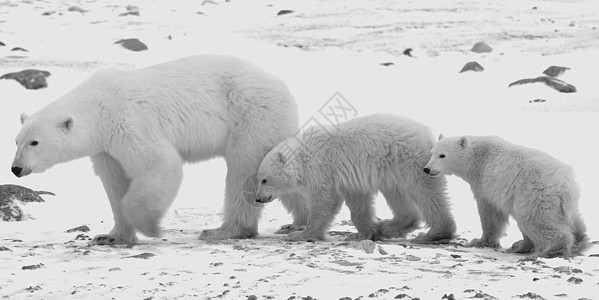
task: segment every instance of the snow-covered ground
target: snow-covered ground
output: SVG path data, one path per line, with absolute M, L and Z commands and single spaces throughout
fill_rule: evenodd
M 599 293 L 599 258 L 590 255 L 599 253 L 597 245 L 584 256 L 571 259 L 531 259 L 487 249 L 470 249 L 458 245 L 434 246 L 411 245 L 405 239 L 381 242 L 343 242 L 344 232 L 353 231 L 346 208 L 336 219 L 330 243 L 288 243 L 272 232 L 291 220 L 279 203 L 268 204 L 260 223 L 261 237 L 251 240 L 211 242 L 196 240 L 201 230 L 220 226 L 220 210 L 223 203 L 225 164 L 219 159 L 185 167 L 185 179 L 176 201 L 164 221 L 164 239 L 141 238 L 141 243 L 132 247 L 87 246 L 86 238 L 109 231 L 113 225 L 109 203 L 88 159 L 74 161 L 18 180 L 10 172 L 20 112 L 32 113 L 74 87 L 96 69 L 107 66 L 135 68 L 194 54 L 209 53 L 230 54 L 248 59 L 284 79 L 297 99 L 303 123 L 312 117 L 325 122 L 319 111 L 337 91 L 355 108 L 359 116 L 383 111 L 404 115 L 428 124 L 436 133 L 498 135 L 516 143 L 543 150 L 574 167 L 581 189 L 580 207 L 592 241 L 599 240 L 598 204 L 599 130 L 599 9 L 594 1 L 340 1 L 199 1 L 25 1 L 0 1 L 0 55 L 0 74 L 33 68 L 51 71 L 47 89 L 27 90 L 12 80 L 0 80 L 0 184 L 11 183 L 56 193 L 56 197 L 45 196 L 46 202 L 24 206 L 35 220 L 0 224 L 0 258 L 0 297 L 46 299 L 80 298 L 151 299 L 245 299 L 254 294 L 259 299 L 318 299 L 395 298 L 441 299 L 445 294 L 458 298 L 495 298 L 562 299 L 596 298 Z M 474 201 L 467 185 L 458 178 L 449 177 L 449 189 L 461 241 L 479 236 L 481 232 Z M 559 78 L 577 87 L 577 93 L 560 93 L 540 83 L 508 87 L 509 82 L 542 75 L 542 71 L 553 64 L 571 68 Z M 113 44 L 118 39 L 136 37 L 149 46 L 148 51 L 132 52 Z M 513 221 L 502 243 L 505 248 L 521 237 Z M 468 51 L 479 40 L 493 46 L 492 53 L 478 54 Z M 458 73 L 468 61 L 478 61 L 486 71 Z M 377 198 L 378 217 L 391 217 L 382 197 Z M 140 16 L 119 16 L 129 4 L 138 7 Z M 65 231 L 82 224 L 92 229 L 82 235 Z M 401 53 L 411 47 L 414 58 Z M 129 257 L 147 252 L 146 259 Z M 87 12 L 68 11 L 74 5 Z M 284 8 L 295 12 L 276 16 Z M 30 52 L 9 51 L 20 46 Z M 33 270 L 21 267 L 41 265 Z M 544 98 L 542 103 L 528 101 Z

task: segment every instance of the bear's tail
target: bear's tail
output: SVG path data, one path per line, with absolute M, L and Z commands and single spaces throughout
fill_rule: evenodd
M 572 255 L 577 256 L 581 255 L 592 246 L 587 235 L 585 232 L 586 228 L 580 217 L 581 216 L 577 216 L 575 220 L 573 233 L 574 237 L 574 243 L 571 251 Z

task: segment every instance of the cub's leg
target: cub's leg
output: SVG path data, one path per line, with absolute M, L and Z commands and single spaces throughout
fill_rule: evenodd
M 95 236 L 92 242 L 94 244 L 103 245 L 126 244 L 133 244 L 137 242 L 137 239 L 134 227 L 123 214 L 121 203 L 123 197 L 129 188 L 131 180 L 127 178 L 121 164 L 115 159 L 107 153 L 101 153 L 90 158 L 95 172 L 100 178 L 110 202 L 114 218 L 114 228 L 107 234 L 102 234 Z
M 422 234 L 412 240 L 413 243 L 445 243 L 454 238 L 456 230 L 456 226 L 448 201 L 446 190 L 447 183 L 445 177 L 431 177 L 427 175 L 418 168 L 418 172 L 410 176 L 405 177 L 407 182 L 411 182 L 404 190 L 419 208 L 422 216 L 425 222 L 430 228 L 426 234 Z
M 548 209 L 540 210 L 520 212 L 519 215 L 515 216 L 519 227 L 522 231 L 524 235 L 528 236 L 534 246 L 534 255 L 550 258 L 559 256 L 564 257 L 568 257 L 572 256 L 572 250 L 575 240 L 574 235 L 568 223 L 564 220 L 564 216 L 559 211 Z
M 334 218 L 338 213 L 343 203 L 343 201 L 335 191 L 327 188 L 312 193 L 309 201 L 310 205 L 310 211 L 307 222 L 306 228 L 300 232 L 298 231 L 290 233 L 286 238 L 290 240 L 326 240 L 326 232 L 330 226 Z
M 279 199 L 288 212 L 292 214 L 293 218 L 293 223 L 291 224 L 283 225 L 279 230 L 274 233 L 278 234 L 288 234 L 295 231 L 300 231 L 304 230 L 308 220 L 309 210 L 309 204 L 307 199 L 298 193 L 292 193 L 281 196 Z
M 397 189 L 393 189 L 389 190 L 383 190 L 381 191 L 394 216 L 393 219 L 380 221 L 378 225 L 378 230 L 381 237 L 386 238 L 405 238 L 408 233 L 420 227 L 421 219 L 421 214 L 414 201 L 412 201 L 407 197 L 405 193 Z
M 523 235 L 523 239 L 514 243 L 511 248 L 507 249 L 506 252 L 509 253 L 530 253 L 534 250 L 534 246 L 530 238 L 524 234 Z
M 374 196 L 366 193 L 358 193 L 346 191 L 343 194 L 345 202 L 349 209 L 351 214 L 351 219 L 358 232 L 357 234 L 352 234 L 347 240 L 374 240 L 372 241 L 380 240 L 378 233 L 373 206 Z
M 502 248 L 499 241 L 505 232 L 505 228 L 508 222 L 509 216 L 494 206 L 486 199 L 476 199 L 480 219 L 482 228 L 482 237 L 479 239 L 474 239 L 467 245 L 471 247 L 479 247 Z

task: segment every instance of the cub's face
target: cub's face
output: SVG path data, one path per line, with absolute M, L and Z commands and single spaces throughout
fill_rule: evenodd
M 258 182 L 256 193 L 256 202 L 261 203 L 267 203 L 272 201 L 280 196 L 291 192 L 297 188 L 298 182 L 297 162 L 295 162 L 293 158 L 286 156 L 285 152 L 282 152 L 280 147 L 277 147 L 270 151 L 263 160 L 260 166 L 257 178 Z
M 441 135 L 438 142 L 435 145 L 431 151 L 431 158 L 424 168 L 423 171 L 431 176 L 450 175 L 463 168 L 464 160 L 467 154 L 466 149 L 468 145 L 468 141 L 466 137 L 451 137 L 445 138 Z
M 69 142 L 68 137 L 73 125 L 73 120 L 70 116 L 55 121 L 42 118 L 36 116 L 29 118 L 23 114 L 21 117 L 22 127 L 16 138 L 16 142 L 17 150 L 12 164 L 11 171 L 18 177 L 22 177 L 34 173 L 40 173 L 57 164 L 65 161 L 65 149 L 68 149 Z

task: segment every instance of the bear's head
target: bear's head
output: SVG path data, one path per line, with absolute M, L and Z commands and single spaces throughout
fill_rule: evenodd
M 460 137 L 448 137 L 446 138 L 441 134 L 438 141 L 431 150 L 431 157 L 430 159 L 424 168 L 423 171 L 433 177 L 445 174 L 449 175 L 461 172 L 469 158 L 469 153 L 468 149 L 469 143 L 468 138 L 464 136 Z
M 267 203 L 283 195 L 291 192 L 297 189 L 300 181 L 299 163 L 296 157 L 299 145 L 290 138 L 275 147 L 264 158 L 259 168 L 256 195 L 256 202 L 261 203 Z
M 75 121 L 73 117 L 68 115 L 61 115 L 60 113 L 50 114 L 42 114 L 38 113 L 30 117 L 24 114 L 21 115 L 21 119 L 22 127 L 16 138 L 16 142 L 17 150 L 13 161 L 11 170 L 15 176 L 20 177 L 28 175 L 31 173 L 40 173 L 57 164 L 74 159 L 71 147 L 74 142 L 71 136 L 75 125 Z

